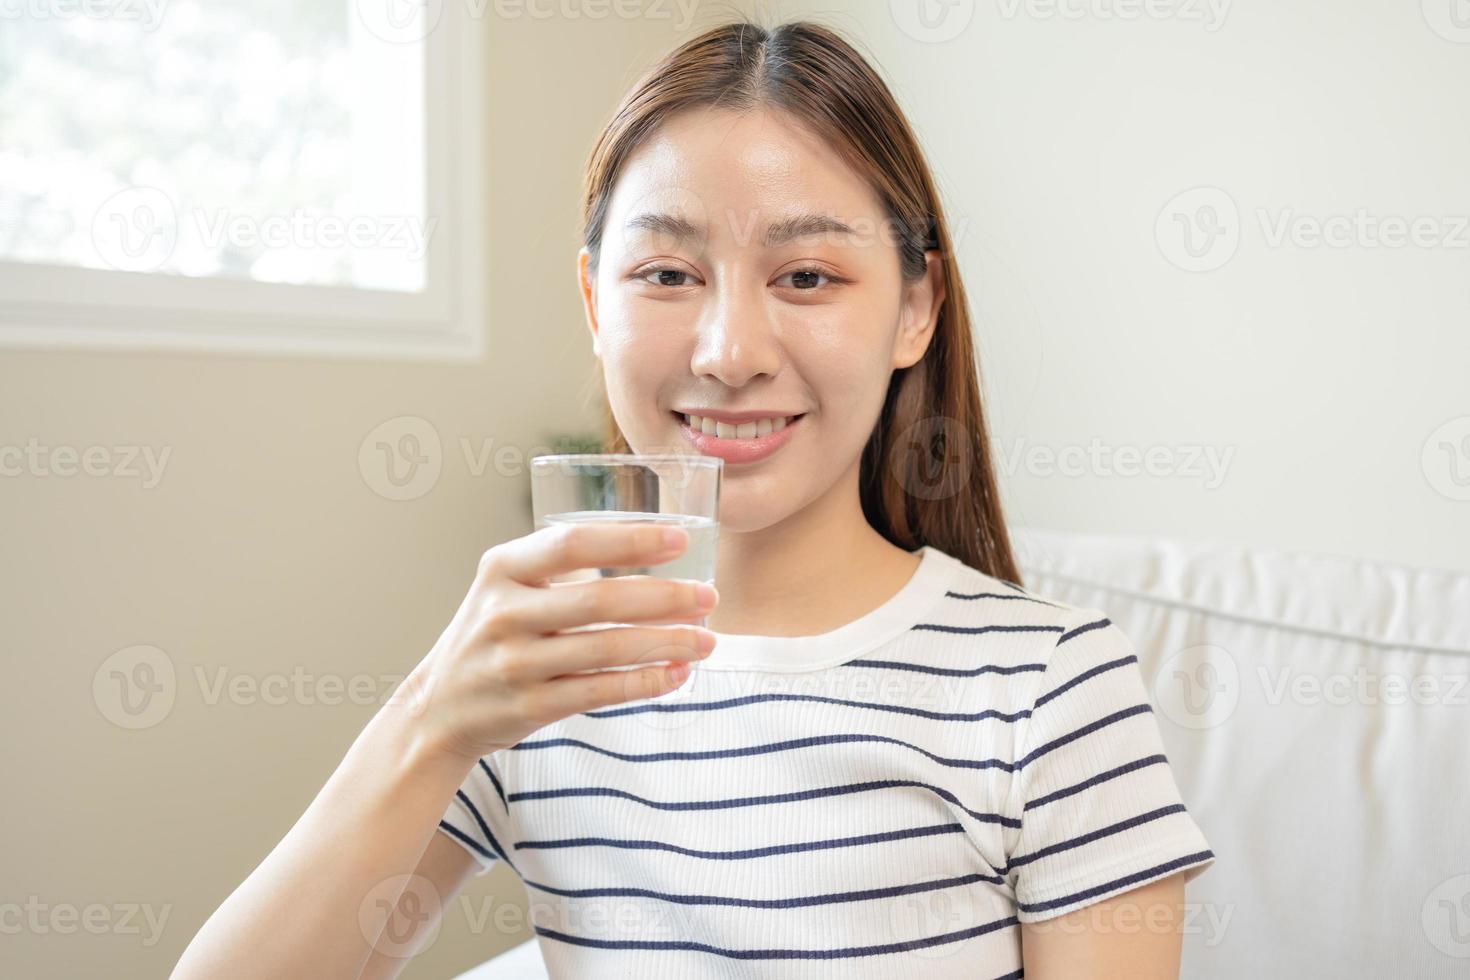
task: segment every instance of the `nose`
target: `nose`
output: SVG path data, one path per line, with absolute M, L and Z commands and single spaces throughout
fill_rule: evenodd
M 758 293 L 740 289 L 729 289 L 700 321 L 690 368 L 696 377 L 711 376 L 730 387 L 741 387 L 760 375 L 774 376 L 780 365 L 780 346 L 769 311 Z

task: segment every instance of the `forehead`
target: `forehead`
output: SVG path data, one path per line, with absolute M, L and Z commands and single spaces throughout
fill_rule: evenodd
M 862 177 L 852 170 L 834 148 L 781 111 L 763 108 L 743 112 L 703 109 L 677 114 L 663 124 L 626 162 L 613 193 L 608 214 L 610 229 L 621 229 L 644 213 L 674 214 L 698 226 L 712 228 L 715 237 L 753 230 L 798 213 L 830 214 L 848 221 L 880 221 L 884 211 L 880 200 Z

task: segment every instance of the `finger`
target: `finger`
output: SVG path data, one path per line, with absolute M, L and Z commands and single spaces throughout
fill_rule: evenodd
M 544 587 L 519 590 L 508 599 L 499 619 L 515 632 L 544 634 L 599 623 L 639 623 L 652 620 L 688 620 L 704 615 L 715 605 L 718 596 L 712 584 L 683 579 L 665 579 L 643 574 L 583 582 L 559 583 Z
M 549 717 L 562 718 L 610 705 L 659 696 L 673 690 L 686 682 L 689 675 L 687 665 L 681 663 L 620 670 L 613 670 L 555 678 L 540 686 L 536 695 L 541 709 Z
M 671 616 L 649 616 L 638 620 L 639 625 L 652 626 L 692 626 L 709 629 L 708 621 L 708 610 L 691 615 L 682 612 Z
M 556 576 L 587 568 L 624 568 L 658 564 L 676 557 L 688 546 L 688 533 L 681 528 L 669 525 L 605 521 L 596 521 L 580 524 L 551 525 L 487 551 L 482 567 L 528 585 L 541 585 Z
M 711 631 L 694 627 L 649 627 L 617 626 L 590 631 L 557 634 L 537 642 L 533 649 L 534 681 L 576 672 L 618 666 L 647 665 L 667 661 L 685 662 L 702 658 L 715 647 L 716 637 Z

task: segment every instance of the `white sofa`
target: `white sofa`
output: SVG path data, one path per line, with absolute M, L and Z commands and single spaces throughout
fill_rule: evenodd
M 1106 612 L 1133 640 L 1180 790 L 1219 859 L 1189 887 L 1183 977 L 1210 980 L 1246 978 L 1470 978 L 1470 574 L 1216 544 L 1059 532 L 1030 528 L 1014 532 L 1028 590 Z M 529 941 L 463 975 L 462 980 L 542 980 L 547 977 L 535 941 Z

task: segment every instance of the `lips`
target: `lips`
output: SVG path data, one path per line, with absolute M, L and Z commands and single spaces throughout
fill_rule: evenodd
M 719 421 L 705 416 L 689 415 L 675 412 L 674 416 L 678 421 L 681 434 L 703 455 L 716 456 L 732 464 L 753 463 L 769 457 L 790 441 L 796 430 L 800 428 L 804 413 L 791 416 L 768 416 L 763 419 L 736 423 Z M 754 435 L 739 435 L 754 431 Z

